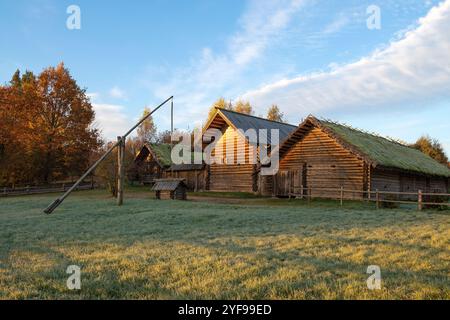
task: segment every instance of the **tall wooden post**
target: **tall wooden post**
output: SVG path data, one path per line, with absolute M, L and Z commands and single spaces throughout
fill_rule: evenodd
M 118 172 L 117 193 L 117 205 L 121 206 L 123 203 L 123 198 L 124 176 L 124 164 L 125 142 L 125 138 L 119 136 L 117 139 L 118 139 Z
M 341 186 L 340 191 L 340 206 L 343 206 L 343 202 L 344 188 L 345 187 Z
M 418 210 L 421 211 L 423 207 L 422 201 L 423 203 L 422 191 L 420 190 L 418 190 Z

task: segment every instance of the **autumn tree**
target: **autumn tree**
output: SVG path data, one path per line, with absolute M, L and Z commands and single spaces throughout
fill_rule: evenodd
M 11 165 L 6 169 L 8 183 L 30 182 L 34 181 L 47 183 L 59 178 L 66 178 L 71 175 L 79 175 L 88 167 L 91 152 L 100 146 L 99 133 L 93 126 L 95 114 L 84 89 L 80 88 L 61 62 L 56 68 L 52 67 L 45 69 L 37 76 L 28 71 L 21 76 L 18 70 L 8 85 L 1 87 L 0 108 L 0 114 L 2 126 L 1 131 L 10 133 L 3 135 L 4 157 Z
M 99 146 L 99 132 L 91 126 L 96 116 L 84 89 L 80 88 L 62 62 L 55 68 L 51 67 L 46 69 L 39 75 L 37 86 L 40 103 L 35 113 L 35 119 L 32 130 L 36 133 L 35 138 L 41 143 L 38 149 L 39 159 L 35 166 L 41 170 L 41 177 L 44 182 L 48 182 L 55 177 L 63 177 L 68 173 L 72 175 L 79 175 L 87 168 L 89 152 Z
M 163 131 L 158 133 L 157 137 L 156 142 L 161 144 L 163 143 L 170 144 L 171 142 L 171 131 L 169 130 L 165 130 Z
M 207 119 L 210 119 L 215 113 L 217 109 L 223 109 L 232 110 L 233 108 L 231 104 L 231 103 L 228 102 L 222 97 L 213 103 L 213 104 L 210 108 Z
M 417 149 L 426 154 L 440 163 L 445 164 L 443 165 L 448 165 L 449 160 L 445 153 L 444 149 L 439 141 L 430 137 L 431 136 L 423 135 L 411 146 Z
M 16 71 L 8 85 L 0 86 L 0 144 L 2 152 L 0 156 L 0 184 L 3 185 L 9 184 L 13 185 L 22 181 L 31 181 L 35 178 L 33 174 L 34 169 L 30 161 L 31 153 L 29 149 L 29 141 L 33 134 L 29 127 L 32 119 L 28 110 L 34 110 L 37 106 L 39 100 L 36 89 L 36 80 L 28 70 L 22 77 L 20 71 Z
M 137 131 L 137 135 L 139 140 L 141 144 L 153 142 L 156 140 L 157 136 L 157 129 L 155 124 L 154 123 L 152 116 L 150 116 L 138 127 Z M 150 109 L 146 107 L 143 112 L 142 118 L 150 114 L 151 110 Z
M 269 109 L 267 115 L 267 119 L 269 120 L 281 122 L 285 122 L 284 119 L 284 115 L 280 110 L 278 106 L 274 104 Z
M 253 109 L 249 102 L 247 101 L 238 100 L 235 104 L 234 107 L 234 111 L 245 114 L 252 115 L 253 113 Z

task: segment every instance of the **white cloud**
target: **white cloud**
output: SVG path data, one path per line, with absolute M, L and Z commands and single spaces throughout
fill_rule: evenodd
M 225 42 L 225 51 L 219 54 L 207 47 L 203 48 L 199 58 L 192 61 L 191 66 L 181 70 L 177 70 L 168 84 L 160 85 L 146 81 L 148 86 L 152 88 L 157 98 L 164 99 L 171 95 L 175 95 L 175 103 L 183 106 L 184 110 L 190 114 L 190 118 L 205 119 L 204 111 L 212 103 L 211 98 L 229 94 L 223 89 L 231 86 L 237 95 L 239 88 L 237 81 L 250 65 L 262 56 L 271 43 L 279 37 L 282 30 L 287 27 L 293 16 L 301 7 L 306 0 L 287 0 L 267 1 L 251 0 L 246 11 L 239 20 L 239 30 Z
M 109 95 L 113 98 L 118 99 L 125 99 L 126 97 L 126 93 L 122 89 L 117 86 L 115 86 L 109 91 Z
M 108 104 L 98 103 L 92 103 L 96 115 L 95 120 L 96 126 L 102 131 L 102 136 L 109 140 L 116 140 L 117 136 L 123 134 L 131 127 L 132 123 L 131 119 L 125 114 L 124 107 L 119 105 Z
M 106 103 L 101 99 L 102 95 L 97 92 L 86 93 L 88 97 L 89 97 L 95 112 L 95 117 L 94 126 L 100 130 L 103 137 L 108 140 L 116 140 L 117 136 L 118 136 L 124 133 L 130 128 L 133 123 L 132 119 L 126 114 L 125 107 L 121 105 L 112 104 Z
M 371 55 L 353 63 L 337 66 L 329 71 L 303 75 L 289 79 L 284 79 L 243 94 L 241 98 L 250 100 L 256 107 L 262 108 L 276 102 L 284 111 L 294 119 L 298 120 L 299 114 L 318 113 L 334 110 L 368 110 L 368 108 L 380 108 L 386 110 L 395 104 L 418 103 L 426 103 L 431 98 L 437 98 L 450 95 L 450 38 L 448 34 L 450 27 L 450 0 L 431 9 L 427 15 L 419 20 L 416 28 L 405 32 L 402 38 L 391 43 L 383 49 L 378 50 Z

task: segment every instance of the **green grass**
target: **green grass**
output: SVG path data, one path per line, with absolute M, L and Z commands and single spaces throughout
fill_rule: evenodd
M 211 198 L 209 197 L 216 198 L 229 198 L 246 199 L 263 198 L 260 196 L 256 195 L 252 193 L 240 192 L 211 192 L 208 191 L 204 192 L 189 192 L 189 195 L 202 197 L 206 197 Z
M 150 198 L 147 189 L 129 188 L 124 206 L 120 207 L 103 191 L 79 192 L 70 197 L 53 215 L 47 216 L 41 212 L 56 195 L 20 197 L 0 199 L 0 299 L 100 299 L 207 299 L 427 299 L 450 299 L 449 269 L 450 216 L 444 212 L 405 210 L 376 210 L 364 204 L 348 202 L 342 209 L 332 201 L 313 201 L 310 205 L 303 201 L 258 198 L 248 199 L 237 199 L 238 203 L 217 203 L 216 196 L 200 201 L 158 201 Z M 66 287 L 66 267 L 71 264 L 80 265 L 82 274 L 82 287 L 80 291 L 69 291 Z M 368 265 L 380 265 L 382 274 L 382 290 L 367 290 L 366 279 L 370 276 L 366 272 Z

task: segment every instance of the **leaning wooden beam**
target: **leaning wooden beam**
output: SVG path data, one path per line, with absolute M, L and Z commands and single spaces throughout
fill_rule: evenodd
M 75 184 L 60 197 L 51 203 L 44 211 L 46 214 L 50 214 L 69 196 L 72 191 L 76 189 L 81 182 L 91 173 L 92 173 L 105 158 L 112 153 L 112 151 L 122 142 L 118 141 L 98 160 L 85 172 Z M 121 140 L 125 141 L 126 137 L 130 134 L 149 117 L 164 105 L 173 99 L 173 95 L 163 102 L 147 115 L 145 116 L 123 135 Z

